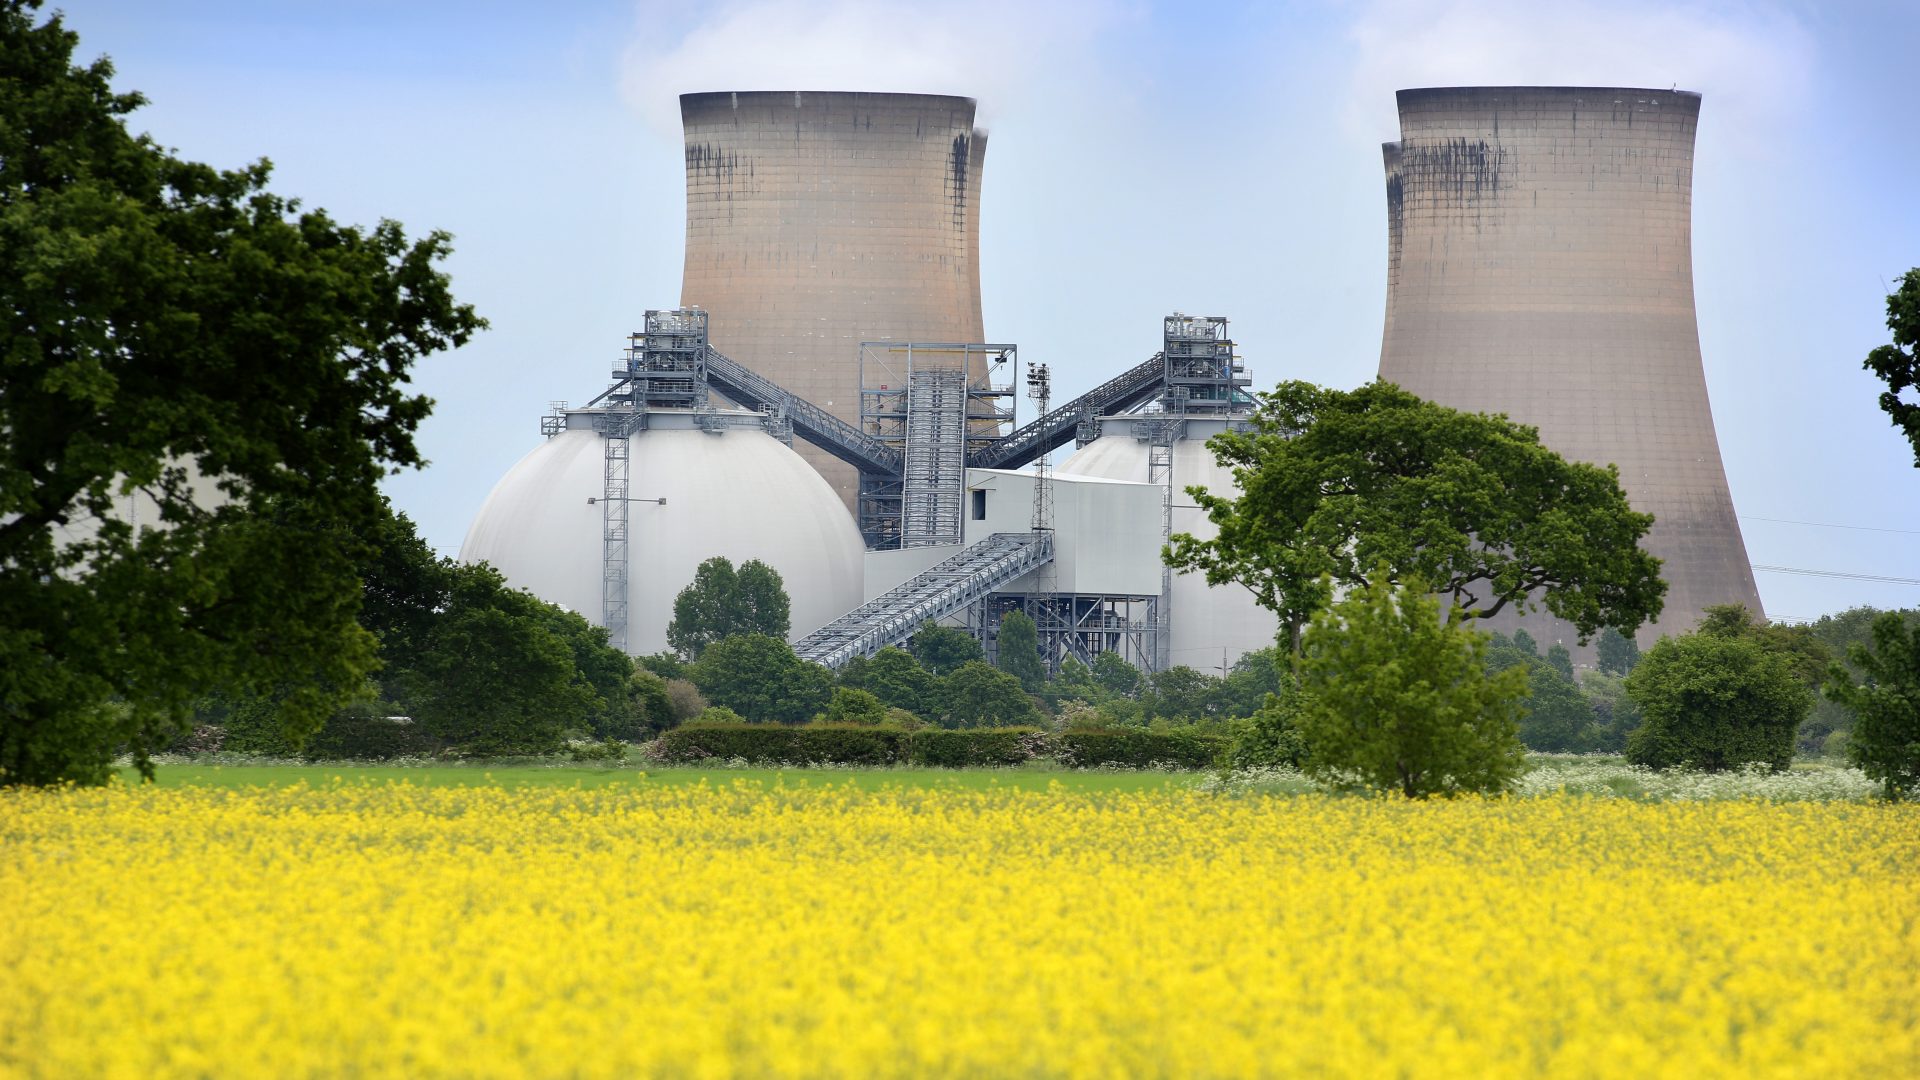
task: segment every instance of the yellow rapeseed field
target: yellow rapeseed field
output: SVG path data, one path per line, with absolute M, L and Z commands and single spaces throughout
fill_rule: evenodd
M 1915 1076 L 1920 1068 L 1920 810 L 1883 804 L 1605 801 L 1567 797 L 1418 803 L 1323 796 L 1255 797 L 1176 791 L 1135 794 L 737 785 L 671 787 L 635 783 L 596 790 L 350 784 L 251 790 L 134 788 L 0 794 L 0 1074 L 23 1076 L 728 1076 L 799 1075 Z

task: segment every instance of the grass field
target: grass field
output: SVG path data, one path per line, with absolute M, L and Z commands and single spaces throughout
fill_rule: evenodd
M 496 786 L 508 788 L 585 787 L 672 787 L 706 783 L 725 785 L 737 780 L 795 787 L 850 784 L 868 792 L 887 787 L 1044 790 L 1057 783 L 1074 792 L 1149 791 L 1193 785 L 1198 774 L 1151 771 L 1112 771 L 1045 768 L 972 769 L 906 768 L 664 768 L 602 768 L 531 765 L 473 765 L 393 766 L 345 764 L 317 765 L 228 765 L 162 764 L 155 769 L 158 787 L 274 787 L 303 783 L 314 785 L 402 782 L 422 786 Z M 138 774 L 128 767 L 119 773 L 124 782 L 138 782 Z
M 1561 794 L 1419 803 L 1323 795 L 1221 797 L 1164 775 L 948 774 L 925 784 L 878 772 L 585 777 L 432 769 L 351 780 L 246 785 L 242 770 L 173 774 L 165 785 L 0 793 L 0 1076 L 1403 1076 L 1911 1077 L 1920 1048 L 1920 807 L 1856 801 L 1646 801 Z M 1063 782 L 1099 778 L 1159 784 L 1154 790 L 1069 791 Z

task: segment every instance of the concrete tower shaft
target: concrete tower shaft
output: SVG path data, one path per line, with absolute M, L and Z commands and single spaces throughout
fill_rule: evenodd
M 725 92 L 681 96 L 686 155 L 687 223 L 682 305 L 707 309 L 714 348 L 850 422 L 859 423 L 859 356 L 861 341 L 983 342 L 979 271 L 979 197 L 986 136 L 974 128 L 975 100 L 949 96 L 869 93 Z M 801 450 L 851 505 L 856 480 L 851 468 L 809 446 Z
M 1616 464 L 1632 505 L 1657 517 L 1647 542 L 1670 586 L 1663 616 L 1643 637 L 1691 629 L 1706 605 L 1740 602 L 1759 613 L 1760 603 L 1727 485 L 1707 396 L 1695 317 L 1690 244 L 1692 163 L 1701 97 L 1696 93 L 1637 89 L 1533 87 L 1400 90 L 1401 140 L 1384 146 L 1389 233 L 1388 290 L 1380 374 L 1416 394 L 1459 409 L 1501 413 L 1539 428 L 1543 442 L 1570 459 Z M 1535 616 L 1525 620 L 1537 638 L 1574 640 L 1571 630 Z

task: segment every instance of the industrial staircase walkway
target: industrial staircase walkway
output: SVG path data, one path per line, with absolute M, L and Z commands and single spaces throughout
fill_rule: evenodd
M 924 622 L 952 615 L 1053 558 L 1051 532 L 1031 533 L 997 533 L 926 570 L 905 583 L 806 636 L 794 646 L 799 658 L 837 669 L 856 656 L 870 656 L 885 646 L 898 644 L 910 637 Z
M 971 468 L 1016 469 L 1059 447 L 1075 436 L 1080 422 L 1123 412 L 1148 400 L 1163 390 L 1166 384 L 1165 353 L 1157 353 L 1150 359 L 1029 423 L 971 455 L 968 464 Z
M 775 411 L 789 421 L 795 434 L 851 465 L 862 472 L 899 476 L 903 469 L 902 453 L 852 425 L 733 361 L 709 346 L 703 358 L 708 385 L 744 408 Z

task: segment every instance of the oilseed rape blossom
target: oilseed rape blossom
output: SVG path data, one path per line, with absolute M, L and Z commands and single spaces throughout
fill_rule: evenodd
M 0 793 L 0 1075 L 13 1076 L 1330 1076 L 1913 1076 L 1920 1057 L 1920 809 L 1869 802 L 1641 801 L 1568 795 L 1420 803 L 1311 794 L 1275 797 L 1172 790 L 1127 794 L 762 784 L 667 786 L 641 780 L 592 790 L 341 784 L 245 789 L 132 787 Z

